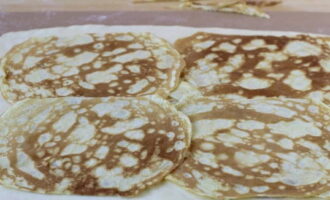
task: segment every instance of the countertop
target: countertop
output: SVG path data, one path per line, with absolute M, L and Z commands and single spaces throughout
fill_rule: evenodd
M 134 11 L 148 11 L 165 10 L 169 10 L 169 7 L 173 7 L 174 3 L 153 3 L 133 4 L 131 0 L 0 0 L 0 11 L 20 12 L 39 11 L 45 10 L 60 11 Z M 265 8 L 265 10 L 271 11 L 308 12 L 325 12 L 330 13 L 330 0 L 283 0 L 282 4 L 269 8 Z

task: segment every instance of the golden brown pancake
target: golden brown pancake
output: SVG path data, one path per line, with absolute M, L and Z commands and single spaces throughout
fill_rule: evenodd
M 269 97 L 310 98 L 330 103 L 330 47 L 325 38 L 305 35 L 292 36 L 288 37 L 284 36 L 263 36 L 253 35 L 249 36 L 235 35 L 225 35 L 200 32 L 189 37 L 183 38 L 178 40 L 175 45 L 178 50 L 185 58 L 187 66 L 183 73 L 183 78 L 201 91 L 204 96 L 231 96 L 248 98 Z
M 99 98 L 71 97 L 24 100 L 16 104 L 0 117 L 0 184 L 6 187 L 39 193 L 54 194 L 107 195 L 134 196 L 149 188 L 159 182 L 175 168 L 179 165 L 185 156 L 190 142 L 190 123 L 187 117 L 179 112 L 164 100 L 154 96 L 132 98 L 118 97 Z
M 71 36 L 55 37 L 44 37 L 32 38 L 12 48 L 2 59 L 1 66 L 3 74 L 0 78 L 2 94 L 10 102 L 15 102 L 27 98 L 38 98 L 72 96 L 96 97 L 119 96 L 140 96 L 154 94 L 159 94 L 163 96 L 167 96 L 169 92 L 176 87 L 179 75 L 184 65 L 181 57 L 175 49 L 166 41 L 148 33 L 117 33 L 95 34 L 91 33 Z
M 233 100 L 229 101 L 214 97 L 191 98 L 177 107 L 189 117 L 193 128 L 192 134 L 191 155 L 170 175 L 168 179 L 190 191 L 200 195 L 217 199 L 252 197 L 296 197 L 300 198 L 318 195 L 330 191 L 330 110 L 327 106 L 314 103 L 310 100 L 304 99 L 288 99 L 270 98 L 266 100 Z

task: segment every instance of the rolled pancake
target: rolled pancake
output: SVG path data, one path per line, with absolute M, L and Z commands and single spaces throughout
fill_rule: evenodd
M 226 35 L 200 32 L 191 36 L 184 38 L 178 40 L 175 46 L 184 57 L 187 65 L 183 73 L 184 79 L 199 89 L 204 96 L 231 96 L 248 98 L 265 97 L 277 97 L 281 96 L 291 98 L 310 98 L 330 104 L 330 42 L 329 38 L 304 35 L 290 36 L 270 36 L 252 35 L 248 36 L 238 35 Z
M 177 107 L 189 117 L 193 128 L 192 134 L 191 154 L 167 179 L 197 194 L 218 199 L 252 197 L 296 197 L 300 198 L 318 195 L 330 191 L 330 111 L 327 106 L 313 103 L 306 99 L 288 99 L 270 98 L 266 100 L 237 100 L 229 101 L 214 97 L 201 97 L 193 99 L 189 99 Z
M 155 96 L 149 97 L 134 98 L 116 97 L 100 98 L 68 97 L 49 99 L 22 100 L 0 117 L 0 184 L 6 187 L 40 193 L 57 194 L 110 195 L 134 196 L 159 182 L 181 162 L 184 158 L 190 142 L 190 123 L 187 117 L 163 100 Z
M 55 36 L 41 37 L 35 37 L 31 38 L 26 41 L 15 46 L 3 56 L 1 64 L 2 76 L 0 77 L 1 89 L 3 96 L 10 102 L 14 102 L 27 98 L 37 98 L 71 96 L 98 97 L 117 96 L 138 96 L 156 94 L 167 96 L 169 92 L 176 87 L 179 75 L 183 67 L 184 63 L 178 52 L 166 41 L 148 33 L 84 33 L 76 35 L 74 34 L 61 37 Z

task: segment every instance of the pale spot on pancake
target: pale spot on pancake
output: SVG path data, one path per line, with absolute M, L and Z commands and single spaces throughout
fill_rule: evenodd
M 92 84 L 107 83 L 108 83 L 114 80 L 117 80 L 118 78 L 116 75 L 116 73 L 123 69 L 123 66 L 119 64 L 116 65 L 112 67 L 107 70 L 103 71 L 97 71 L 86 75 L 86 81 Z
M 125 67 L 128 69 L 133 73 L 140 73 L 141 71 L 140 67 L 141 69 L 140 65 L 129 65 Z
M 179 151 L 185 148 L 186 146 L 186 144 L 182 141 L 178 141 L 176 142 L 174 147 L 176 151 Z
M 72 179 L 69 178 L 65 178 L 63 179 L 58 183 L 56 183 L 55 187 L 57 191 L 64 191 L 72 185 Z
M 68 88 L 64 87 L 62 88 L 60 88 L 56 89 L 56 94 L 59 96 L 67 96 L 73 93 L 74 91 Z
M 132 167 L 138 164 L 138 159 L 133 156 L 129 154 L 125 154 L 121 156 L 120 159 L 120 163 L 125 167 Z
M 252 190 L 258 193 L 262 193 L 268 191 L 270 188 L 267 186 L 254 186 L 256 187 L 252 187 Z
M 128 48 L 133 49 L 142 49 L 143 47 L 143 45 L 139 43 L 135 43 L 128 45 Z
M 274 61 L 284 61 L 288 59 L 288 56 L 281 52 L 264 52 L 259 54 L 264 57 L 266 61 L 270 63 L 270 64 Z
M 63 73 L 62 75 L 63 77 L 67 77 L 78 74 L 80 72 L 78 68 L 72 68 L 74 67 L 71 68 Z
M 214 41 L 210 40 L 208 41 L 197 43 L 196 42 L 193 46 L 194 50 L 199 51 L 201 51 L 210 47 L 216 42 Z
M 23 68 L 28 69 L 34 67 L 37 63 L 43 59 L 43 57 L 40 57 L 30 56 L 26 58 L 23 65 Z
M 330 141 L 326 141 L 323 147 L 329 151 L 330 151 Z
M 239 137 L 233 135 L 231 134 L 221 133 L 216 136 L 216 139 L 224 143 L 224 145 L 228 146 L 232 146 L 238 143 L 243 143 L 243 140 Z
M 55 65 L 51 68 L 52 72 L 53 72 L 57 74 L 61 74 L 65 72 L 67 69 L 62 65 Z
M 233 53 L 235 52 L 237 47 L 234 45 L 228 42 L 223 42 L 225 43 L 220 43 L 217 47 L 213 47 L 212 50 L 213 51 L 223 51 L 229 53 Z
M 127 93 L 131 94 L 135 94 L 139 92 L 147 86 L 148 86 L 149 82 L 145 79 L 144 79 L 137 81 L 135 84 L 131 85 L 127 91 Z
M 125 48 L 117 48 L 111 51 L 104 51 L 102 54 L 103 57 L 109 57 L 123 53 L 127 51 Z
M 82 53 L 72 57 L 67 57 L 63 55 L 57 56 L 56 60 L 57 64 L 61 65 L 61 64 L 67 67 L 70 67 L 71 69 L 75 69 L 75 68 L 84 64 L 89 63 L 95 59 L 100 54 L 86 51 Z
M 264 70 L 269 71 L 272 69 L 272 66 L 270 62 L 266 61 L 262 60 L 264 61 L 259 61 L 255 68 L 256 69 L 260 69 Z
M 243 131 L 242 131 L 238 129 L 231 129 L 231 133 L 236 136 L 241 137 L 247 137 L 251 135 L 247 132 Z
M 294 145 L 292 140 L 286 138 L 282 138 L 284 139 L 279 140 L 277 144 L 279 144 L 282 148 L 287 149 L 293 149 L 293 147 Z
M 256 144 L 252 145 L 252 147 L 258 150 L 264 150 L 265 149 L 265 145 L 263 144 Z
M 249 107 L 253 109 L 258 112 L 262 113 L 273 114 L 280 116 L 280 117 L 291 118 L 297 114 L 297 112 L 295 111 L 281 106 L 273 105 L 265 103 L 255 103 L 249 106 Z
M 251 130 L 263 129 L 265 126 L 266 125 L 262 122 L 254 120 L 243 120 L 238 123 L 237 122 L 237 127 L 241 129 L 252 131 Z
M 221 160 L 225 160 L 229 159 L 229 156 L 228 155 L 224 153 L 220 153 L 217 157 L 217 159 Z
M 303 121 L 300 119 L 295 119 L 291 121 L 281 121 L 277 123 L 267 125 L 270 129 L 271 132 L 275 134 L 282 134 L 291 138 L 296 138 L 303 137 L 307 135 L 315 136 L 319 136 L 322 134 L 321 130 L 312 123 Z
M 79 81 L 79 83 L 78 84 L 83 88 L 92 90 L 96 88 L 95 87 L 94 85 L 83 81 Z
M 308 111 L 315 114 L 319 113 L 319 108 L 317 106 L 313 105 L 312 105 L 308 107 Z
M 96 151 L 94 156 L 100 159 L 104 159 L 107 155 L 109 151 L 109 147 L 107 146 L 103 146 L 99 147 Z
M 254 77 L 250 77 L 248 78 L 244 78 L 239 81 L 238 80 L 238 85 L 243 88 L 251 90 L 262 89 L 270 87 L 272 84 L 273 80 L 267 79 L 258 78 Z
M 140 144 L 136 143 L 129 142 L 125 140 L 123 140 L 119 142 L 118 141 L 117 146 L 125 148 L 131 152 L 134 152 L 139 151 L 143 148 L 142 147 Z
M 297 142 L 295 143 L 298 144 L 311 150 L 314 151 L 322 152 L 322 150 L 320 146 L 315 143 L 302 139 Z
M 23 143 L 25 140 L 24 136 L 18 136 L 16 137 L 15 138 L 16 142 L 19 143 Z
M 41 145 L 42 145 L 51 140 L 52 136 L 50 133 L 45 133 L 41 135 L 40 135 L 38 139 L 38 143 Z
M 233 126 L 234 124 L 234 120 L 224 119 L 216 119 L 212 120 L 200 120 L 193 123 L 194 138 L 195 137 L 202 137 L 207 135 L 211 135 L 217 131 L 217 130 L 226 129 L 227 129 Z
M 43 69 L 37 69 L 30 72 L 30 73 L 25 76 L 25 81 L 33 83 L 37 83 L 41 82 L 45 80 L 53 80 L 57 78 L 57 76 L 56 76 L 48 71 L 49 70 Z
M 44 178 L 46 176 L 36 168 L 35 163 L 26 153 L 20 150 L 17 150 L 16 157 L 17 155 L 17 162 L 16 164 L 18 169 L 40 180 Z
M 53 128 L 58 132 L 67 132 L 72 126 L 76 121 L 77 115 L 74 111 L 70 111 L 72 112 L 67 113 L 61 117 L 58 121 L 53 124 Z
M 93 64 L 93 68 L 97 69 L 101 68 L 103 64 L 106 64 L 104 62 L 100 61 L 95 61 Z
M 275 80 L 279 80 L 285 76 L 285 74 L 279 73 L 270 73 L 266 75 L 268 76 L 266 77 L 277 79 Z
M 0 168 L 5 169 L 10 167 L 10 162 L 7 157 L 0 157 Z
M 205 176 L 196 170 L 193 170 L 192 173 L 197 183 L 196 187 L 203 192 L 214 196 L 215 195 L 219 194 L 219 191 L 227 191 L 230 189 L 227 187 L 221 182 L 215 179 L 208 176 Z
M 243 185 L 237 184 L 232 188 L 236 191 L 234 192 L 236 192 L 240 194 L 247 194 L 250 190 L 250 188 Z
M 223 172 L 229 174 L 236 176 L 243 176 L 243 173 L 237 170 L 236 170 L 229 166 L 223 166 L 222 169 Z
M 87 149 L 87 146 L 86 145 L 74 144 L 69 144 L 62 150 L 61 155 L 62 156 L 75 154 L 79 154 L 83 152 Z
M 245 56 L 242 54 L 236 54 L 234 55 L 229 58 L 227 63 L 225 64 L 233 66 L 235 70 L 236 69 L 239 68 L 243 64 L 245 60 Z
M 101 49 L 100 50 L 104 48 L 104 47 L 103 43 L 97 43 L 93 45 L 93 48 L 97 49 Z
M 277 156 L 283 159 L 280 170 L 280 174 L 274 174 L 273 176 L 283 183 L 288 185 L 295 186 L 309 185 L 312 184 L 317 183 L 323 178 L 325 178 L 326 173 L 320 167 L 312 158 L 304 156 L 302 157 L 299 155 L 295 153 L 283 154 L 278 153 Z
M 76 165 L 73 165 L 71 169 L 72 174 L 73 173 L 77 173 L 80 172 L 80 166 Z
M 319 62 L 321 66 L 324 71 L 324 72 L 328 72 L 329 74 L 330 70 L 330 58 L 326 59 L 321 59 Z
M 252 40 L 248 43 L 242 46 L 243 49 L 247 51 L 255 50 L 260 48 L 264 48 L 268 46 L 266 45 L 264 40 L 262 39 L 255 39 L 253 40 Z
M 259 54 L 260 56 L 264 57 L 264 60 L 260 61 L 259 62 L 256 66 L 255 69 L 260 69 L 268 71 L 271 71 L 273 68 L 273 64 L 271 64 L 275 61 L 284 61 L 288 59 L 288 56 L 280 52 L 264 52 Z
M 313 87 L 311 86 L 312 82 L 306 75 L 303 71 L 299 70 L 292 70 L 289 75 L 286 79 L 282 82 L 288 85 L 292 88 L 296 90 L 305 91 L 309 90 Z
M 81 124 L 76 128 L 75 128 L 69 136 L 68 138 L 72 141 L 77 142 L 86 142 L 92 139 L 96 132 L 96 131 L 95 127 L 91 124 Z
M 97 164 L 97 160 L 93 158 L 94 159 L 90 159 L 88 160 L 83 164 L 87 167 L 92 167 L 96 165 Z
M 98 115 L 98 117 L 103 117 L 104 115 L 108 115 L 114 118 L 119 119 L 126 119 L 131 116 L 131 112 L 125 109 L 124 108 L 129 105 L 129 102 L 124 100 L 119 100 L 112 103 L 101 103 L 97 104 L 90 109 Z
M 204 165 L 205 165 L 209 166 L 213 168 L 217 168 L 219 165 L 217 164 L 215 155 L 211 153 L 201 152 L 203 151 L 196 151 L 198 152 L 194 152 L 192 156 L 193 156 L 193 159 L 198 161 L 200 163 Z
M 235 161 L 240 165 L 244 167 L 252 167 L 259 164 L 267 162 L 269 159 L 270 161 L 270 156 L 265 154 L 258 154 L 252 151 L 237 151 L 239 152 L 235 152 L 234 157 Z
M 205 142 L 201 144 L 201 149 L 206 151 L 210 151 L 214 149 L 216 147 L 211 143 Z
M 171 140 L 173 140 L 175 137 L 175 133 L 173 132 L 169 132 L 165 135 Z
M 151 54 L 149 51 L 141 50 L 136 50 L 138 51 L 133 52 L 118 56 L 111 60 L 114 62 L 125 63 L 135 60 L 140 60 L 148 58 L 152 55 Z
M 23 59 L 23 58 L 22 54 L 17 53 L 17 54 L 14 55 L 11 59 L 11 61 L 15 64 L 19 64 Z
M 304 41 L 292 41 L 285 47 L 284 52 L 294 56 L 302 57 L 309 56 L 317 56 L 321 54 L 322 50 L 317 46 L 316 46 Z
M 145 136 L 144 132 L 141 130 L 130 130 L 132 131 L 127 131 L 125 134 L 126 137 L 130 139 L 138 140 L 142 140 Z

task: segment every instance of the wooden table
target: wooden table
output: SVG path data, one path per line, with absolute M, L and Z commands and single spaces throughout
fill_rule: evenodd
M 170 3 L 154 3 L 134 4 L 129 0 L 0 0 L 0 11 L 20 12 L 52 10 L 53 11 L 120 11 L 133 11 L 131 10 L 142 11 L 169 10 L 168 7 L 174 4 Z M 268 8 L 265 10 L 284 11 L 289 11 L 296 12 L 294 11 L 317 12 L 326 12 L 330 13 L 330 0 L 283 0 L 283 4 L 274 7 Z

